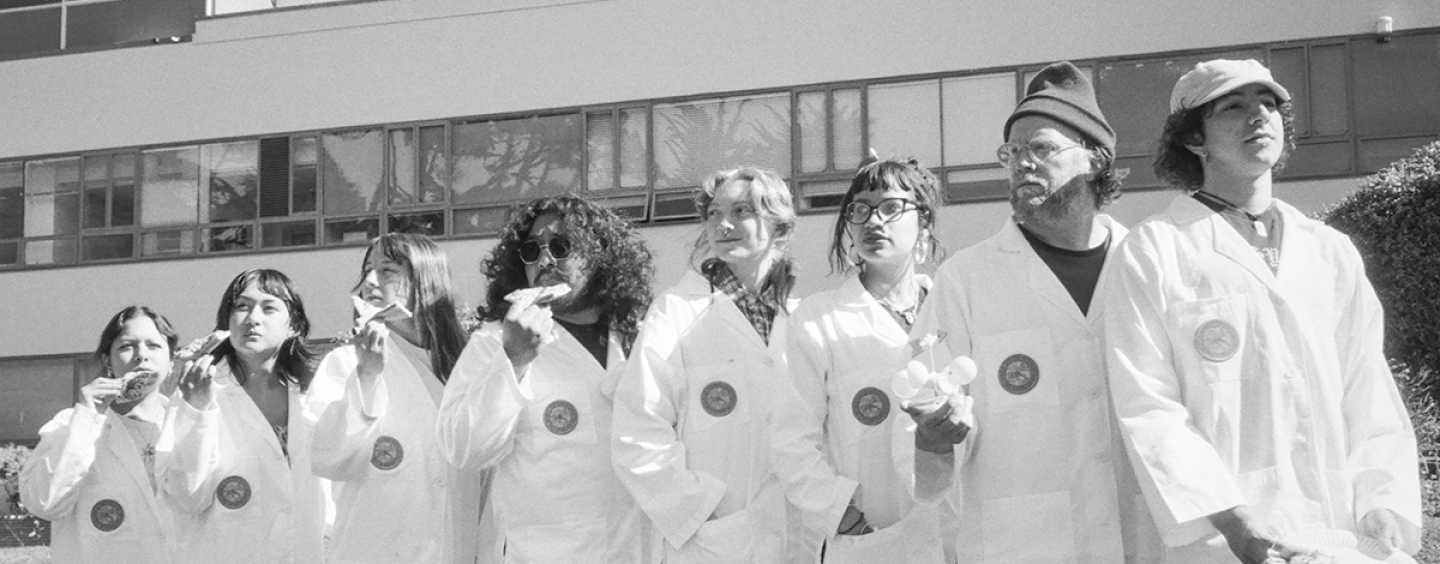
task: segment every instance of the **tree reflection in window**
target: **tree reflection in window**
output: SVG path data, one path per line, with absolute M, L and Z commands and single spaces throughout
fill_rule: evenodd
M 474 203 L 518 200 L 578 190 L 582 171 L 580 117 L 578 113 L 458 124 L 453 127 L 452 203 Z
M 790 104 L 788 92 L 764 95 L 680 103 L 654 106 L 655 183 L 657 188 L 695 186 L 707 175 L 717 170 L 746 165 L 777 170 L 782 177 L 790 177 Z
M 257 217 L 258 205 L 258 141 L 211 144 L 203 147 L 204 165 L 208 179 L 208 205 L 205 210 L 209 222 L 223 222 L 249 220 Z

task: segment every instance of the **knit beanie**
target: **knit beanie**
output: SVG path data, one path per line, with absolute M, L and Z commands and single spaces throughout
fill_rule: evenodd
M 1004 125 L 1004 139 L 1008 140 L 1012 124 L 1021 117 L 1031 115 L 1047 117 L 1071 127 L 1095 143 L 1114 151 L 1116 134 L 1099 109 L 1091 82 L 1085 74 L 1068 61 L 1061 61 L 1045 67 L 1033 78 L 1028 87 L 1026 93 Z

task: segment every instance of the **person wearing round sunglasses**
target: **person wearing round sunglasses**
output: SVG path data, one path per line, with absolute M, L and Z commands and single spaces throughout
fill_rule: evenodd
M 796 219 L 790 190 L 775 172 L 741 168 L 718 172 L 706 179 L 697 192 L 697 205 L 705 222 L 691 258 L 697 268 L 687 271 L 679 283 L 661 294 L 647 315 L 632 358 L 616 390 L 612 445 L 617 473 L 662 537 L 664 562 L 781 562 L 785 557 L 787 525 L 784 491 L 772 472 L 769 413 L 780 383 L 784 383 L 787 318 L 794 305 L 788 297 L 794 284 L 792 261 L 787 250 Z
M 1120 194 L 1119 174 L 1112 168 L 1116 136 L 1098 106 L 1088 74 L 1065 61 L 1041 69 L 1005 123 L 998 158 L 1009 173 L 1011 216 L 992 237 L 957 253 L 937 271 L 934 287 L 910 334 L 916 360 L 938 373 L 960 355 L 972 358 L 979 372 L 968 386 L 976 426 L 967 433 L 917 417 L 916 492 L 923 502 L 948 497 L 959 507 L 959 530 L 953 541 L 960 562 L 1069 562 L 1090 563 L 1151 562 L 1158 544 L 1132 473 L 1128 471 L 1107 394 L 1099 331 L 1103 312 L 1093 298 L 1113 247 L 1127 230 L 1100 210 Z
M 850 273 L 840 287 L 804 298 L 791 319 L 788 344 L 789 380 L 775 409 L 775 443 L 787 456 L 776 457 L 779 475 L 788 483 L 787 496 L 810 528 L 824 532 L 824 562 L 944 563 L 946 541 L 953 537 L 954 509 L 949 503 L 938 508 L 915 503 L 908 484 L 909 471 L 897 471 L 897 463 L 910 464 L 914 457 L 914 437 L 894 440 L 894 427 L 906 419 L 891 389 L 893 377 L 912 358 L 906 336 L 931 287 L 930 278 L 917 269 L 940 262 L 944 254 L 936 234 L 936 211 L 944 202 L 937 177 L 913 160 L 868 160 L 855 174 L 835 222 L 829 256 L 832 273 Z
M 1401 562 L 1420 548 L 1422 518 L 1416 437 L 1383 350 L 1384 315 L 1357 249 L 1346 236 L 1275 197 L 1274 175 L 1293 148 L 1291 95 L 1259 61 L 1222 59 L 1198 63 L 1175 83 L 1154 170 L 1181 191 L 1164 211 L 1141 222 L 1120 246 L 1103 295 L 1110 384 L 1121 429 L 1138 457 L 1131 458 L 1166 544 L 1166 561 L 1190 563 L 1295 561 L 1318 541 L 1371 547 L 1367 561 Z
M 314 473 L 334 483 L 335 517 L 326 562 L 354 564 L 403 561 L 419 564 L 474 562 L 478 548 L 473 525 L 479 520 L 484 484 L 454 471 L 440 450 L 435 433 L 436 415 L 447 378 L 468 337 L 459 318 L 446 255 L 428 236 L 404 233 L 389 233 L 376 238 L 364 252 L 354 293 L 358 327 L 354 337 L 325 356 L 317 369 L 306 408 L 317 417 L 311 451 Z M 392 519 L 391 511 L 405 517 Z
M 620 373 L 636 340 L 640 321 L 651 300 L 651 253 L 633 227 L 609 208 L 574 195 L 534 199 L 515 212 L 482 267 L 489 280 L 482 316 L 487 322 L 473 334 L 455 366 L 441 402 L 438 424 L 440 443 L 451 463 L 467 471 L 492 471 L 489 505 L 508 562 L 548 563 L 599 562 L 619 564 L 655 562 L 643 516 L 612 470 L 610 443 L 612 396 Z M 563 295 L 534 297 L 514 292 L 562 284 L 570 288 Z

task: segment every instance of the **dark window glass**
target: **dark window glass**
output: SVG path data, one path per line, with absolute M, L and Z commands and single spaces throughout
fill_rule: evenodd
M 417 160 L 415 142 L 415 131 L 410 128 L 389 130 L 387 147 L 389 164 L 388 175 L 389 201 L 392 206 L 412 205 L 416 203 L 416 189 L 417 177 L 415 169 Z
M 194 231 L 187 229 L 142 233 L 142 255 L 146 256 L 180 254 L 189 254 L 194 252 Z
M 1409 36 L 1396 36 L 1387 44 L 1365 39 L 1351 42 L 1353 56 L 1356 129 L 1360 135 L 1431 132 L 1440 130 L 1440 104 L 1435 101 L 1440 89 L 1440 34 Z
M 1310 54 L 1310 93 L 1312 97 L 1310 105 L 1312 132 L 1317 135 L 1334 135 L 1343 134 L 1348 131 L 1349 112 L 1348 106 L 1347 79 L 1345 65 L 1345 49 L 1342 44 L 1312 47 Z M 1432 60 L 1432 64 L 1440 64 L 1440 60 Z
M 325 222 L 325 243 L 330 245 L 339 244 L 364 244 L 379 235 L 379 219 L 369 218 L 330 220 Z
M 208 228 L 204 230 L 205 246 L 205 252 L 221 252 L 253 249 L 254 245 L 252 237 L 253 225 L 239 225 L 226 227 Z
M 101 228 L 106 227 L 107 195 L 108 191 L 104 188 L 87 188 L 84 193 L 83 207 L 84 223 L 83 228 Z
M 445 142 L 445 126 L 425 126 L 419 128 L 419 175 L 420 203 L 443 203 L 448 183 L 447 160 Z
M 47 4 L 59 4 L 61 0 L 0 0 L 0 10 L 12 8 L 16 8 L 34 6 L 39 6 Z
M 38 437 L 40 427 L 59 411 L 74 406 L 76 385 L 75 362 L 72 358 L 0 361 L 0 381 L 5 382 L 5 393 L 0 394 L 0 442 L 24 439 L 34 439 Z M 85 372 L 87 382 L 94 372 Z
M 114 226 L 127 226 L 135 224 L 135 154 L 129 153 L 114 156 L 112 160 L 112 184 L 110 200 L 111 211 L 110 224 Z
M 444 211 L 437 210 L 432 212 L 409 214 L 398 214 L 389 216 L 387 231 L 391 233 L 404 233 L 421 234 L 433 237 L 441 237 L 445 235 L 444 218 Z
M 1311 176 L 1338 175 L 1348 173 L 1352 170 L 1353 154 L 1349 140 L 1324 143 L 1307 143 L 1299 146 L 1291 152 L 1284 168 L 1279 173 L 1280 178 L 1290 178 Z
M 81 181 L 84 187 L 82 211 L 83 228 L 100 228 L 107 227 L 109 172 L 110 159 L 109 155 L 84 157 L 82 165 L 82 177 Z
M 317 241 L 316 221 L 305 221 L 303 222 L 269 223 L 262 224 L 262 233 L 263 237 L 262 246 L 266 248 L 302 246 L 308 246 L 315 245 Z
M 467 123 L 453 126 L 452 202 L 459 203 L 499 202 L 525 199 L 577 190 L 580 183 L 581 129 L 579 114 L 560 115 Z
M 107 2 L 91 4 L 73 4 L 68 7 L 66 42 L 67 49 L 107 46 L 139 42 L 148 42 L 158 38 L 181 37 L 194 35 L 196 18 L 204 16 L 205 0 L 127 0 L 123 2 Z
M 289 214 L 290 196 L 290 139 L 286 137 L 262 138 L 259 143 L 259 204 L 261 217 L 281 217 Z
M 126 234 L 85 237 L 82 241 L 82 259 L 87 261 L 94 260 L 120 259 L 134 257 L 134 235 Z
M 1169 110 L 1170 95 L 1179 77 L 1193 68 L 1199 61 L 1217 59 L 1264 59 L 1264 53 L 1257 49 L 1180 58 L 1106 64 L 1099 67 L 1096 76 L 1096 96 L 1101 110 L 1117 134 L 1116 156 L 1152 155 L 1159 139 Z
M 22 162 L 0 163 L 0 239 L 17 238 L 24 236 L 24 170 Z
M 1271 50 L 1269 67 L 1275 80 L 1286 87 L 1292 96 L 1294 119 L 1293 125 L 1297 136 L 1304 137 L 1311 134 L 1309 104 L 1310 95 L 1308 91 L 1306 74 L 1307 64 L 1306 50 L 1303 46 Z
M 1427 136 L 1387 139 L 1361 140 L 1359 148 L 1359 171 L 1363 173 L 1372 173 L 1385 168 L 1395 161 L 1412 155 L 1415 149 L 1432 142 L 1436 141 L 1436 136 Z
M 56 8 L 30 11 L 7 13 L 0 14 L 0 50 L 0 56 L 55 51 L 60 50 L 61 22 L 61 10 Z
M 0 243 L 0 265 L 15 265 L 19 263 L 19 258 L 20 242 L 16 241 Z
M 292 146 L 292 178 L 291 213 L 313 212 L 317 210 L 317 145 L 316 138 L 310 137 L 294 139 Z

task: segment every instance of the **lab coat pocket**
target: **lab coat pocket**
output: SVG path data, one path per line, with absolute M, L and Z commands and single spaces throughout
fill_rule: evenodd
M 938 523 L 934 521 L 935 511 L 912 511 L 909 515 L 889 527 L 876 530 L 869 534 L 856 536 L 840 535 L 832 536 L 825 552 L 825 564 L 835 564 L 890 562 L 898 564 L 937 564 L 943 562 L 943 553 L 937 531 Z
M 1076 546 L 1070 495 L 1066 492 L 1049 493 L 987 500 L 984 507 L 984 560 L 991 563 L 1072 562 L 1076 560 Z
M 867 443 L 883 447 L 890 437 L 889 428 L 892 424 L 891 418 L 902 413 L 890 391 L 889 382 L 899 367 L 871 362 L 845 369 L 838 375 L 839 385 L 835 387 L 835 397 L 830 398 L 830 414 L 827 424 L 827 432 L 837 434 L 843 444 L 852 445 Z M 885 375 L 885 383 L 876 382 L 878 373 Z
M 976 337 L 975 350 L 978 372 L 972 391 L 976 397 L 978 411 L 995 414 L 1018 410 L 1058 406 L 1059 402 L 1055 349 L 1048 327 L 1011 331 Z
M 755 369 L 732 359 L 728 361 L 687 368 L 688 390 L 685 434 L 690 435 L 703 435 L 719 433 L 748 424 L 762 400 L 753 393 L 746 370 Z
M 698 564 L 733 564 L 750 563 L 754 560 L 755 538 L 754 524 L 748 511 L 742 510 L 702 524 L 690 541 L 671 554 L 667 561 L 677 564 L 693 563 Z
M 151 512 L 144 499 L 132 491 L 124 491 L 124 487 L 98 487 L 80 497 L 74 509 L 79 514 L 77 522 L 84 554 L 138 555 L 161 552 L 153 550 L 148 551 L 143 548 L 145 543 L 165 543 L 165 538 L 154 538 L 155 526 Z M 141 536 L 144 529 L 151 534 Z
M 1248 375 L 1242 370 L 1248 335 L 1248 302 L 1244 294 L 1199 299 L 1176 303 L 1170 311 L 1168 318 L 1171 347 L 1181 369 L 1197 371 L 1209 383 L 1238 380 L 1258 375 L 1257 370 Z
M 535 382 L 535 397 L 526 417 L 532 419 L 522 428 L 528 431 L 535 445 L 549 445 L 541 448 L 564 448 L 568 446 L 597 444 L 598 440 L 596 418 L 599 414 L 592 407 L 590 390 L 581 382 L 550 382 L 543 384 Z

